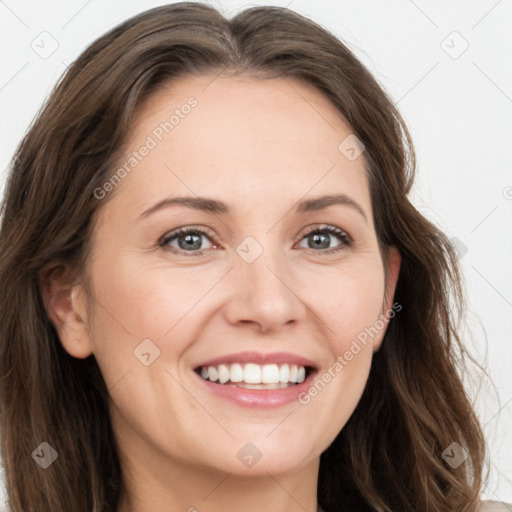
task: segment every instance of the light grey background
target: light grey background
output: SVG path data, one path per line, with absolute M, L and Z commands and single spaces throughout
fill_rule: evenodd
M 386 1 L 326 0 L 297 0 L 238 2 L 230 0 L 209 0 L 229 16 L 244 7 L 269 4 L 286 6 L 313 19 L 344 40 L 390 93 L 408 123 L 417 149 L 419 174 L 411 197 L 419 210 L 451 237 L 456 237 L 467 286 L 468 316 L 465 328 L 465 340 L 474 355 L 487 369 L 497 387 L 499 401 L 488 382 L 470 389 L 484 427 L 490 451 L 491 482 L 485 489 L 485 498 L 512 502 L 512 376 L 512 135 L 512 2 L 508 0 L 455 1 L 397 0 Z M 111 0 L 74 0 L 70 1 L 0 0 L 0 110 L 0 188 L 4 183 L 8 162 L 33 117 L 64 70 L 91 41 L 129 16 L 167 2 L 127 0 L 122 3 Z

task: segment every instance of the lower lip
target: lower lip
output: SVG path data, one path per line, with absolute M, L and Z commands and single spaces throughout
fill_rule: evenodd
M 242 388 L 234 385 L 224 385 L 218 384 L 205 380 L 195 372 L 196 377 L 214 394 L 220 397 L 235 403 L 240 406 L 251 408 L 256 408 L 265 409 L 279 407 L 298 400 L 298 395 L 303 392 L 307 391 L 317 371 L 312 371 L 302 383 L 285 388 L 275 389 L 267 389 L 259 390 Z

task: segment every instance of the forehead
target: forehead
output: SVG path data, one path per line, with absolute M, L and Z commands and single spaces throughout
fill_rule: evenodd
M 158 199 L 163 193 L 213 196 L 239 199 L 259 196 L 262 202 L 277 195 L 295 202 L 302 197 L 336 192 L 352 194 L 370 213 L 371 209 L 363 158 L 349 160 L 340 149 L 340 143 L 353 134 L 351 128 L 327 97 L 311 85 L 292 78 L 257 79 L 247 76 L 228 77 L 204 75 L 182 77 L 161 87 L 137 108 L 127 143 L 127 154 L 149 144 L 151 148 L 140 161 L 123 184 L 135 203 Z M 148 197 L 138 199 L 143 194 Z
M 325 141 L 325 146 L 331 142 L 331 149 L 337 149 L 340 132 L 350 133 L 351 129 L 328 98 L 310 84 L 294 78 L 256 79 L 247 75 L 228 77 L 212 75 L 194 76 L 186 75 L 162 86 L 138 107 L 132 123 L 134 135 L 150 131 L 156 122 L 169 120 L 174 111 L 180 115 L 168 140 L 179 138 L 184 126 L 198 131 L 197 136 L 209 133 L 208 139 L 214 139 L 218 144 L 223 134 L 237 135 L 238 139 L 248 136 L 248 142 L 264 140 L 276 144 L 297 141 L 317 146 L 320 141 Z M 192 98 L 197 104 L 192 110 L 186 107 Z M 187 111 L 183 117 L 181 109 Z

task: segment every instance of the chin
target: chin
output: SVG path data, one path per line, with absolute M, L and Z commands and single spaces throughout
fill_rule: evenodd
M 304 435 L 292 437 L 277 434 L 278 429 L 269 435 L 272 429 L 265 428 L 265 432 L 260 431 L 256 434 L 254 428 L 250 429 L 254 435 L 249 436 L 238 435 L 222 448 L 220 455 L 217 449 L 209 458 L 208 465 L 217 468 L 222 471 L 242 476 L 257 476 L 268 477 L 268 473 L 275 474 L 294 472 L 307 465 L 316 457 L 320 456 L 322 450 L 312 445 L 312 440 L 304 431 Z

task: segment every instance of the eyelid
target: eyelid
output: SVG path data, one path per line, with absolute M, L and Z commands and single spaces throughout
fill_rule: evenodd
M 158 241 L 158 245 L 163 245 L 171 239 L 181 234 L 189 232 L 196 232 L 207 235 L 210 239 L 215 239 L 217 235 L 214 231 L 208 228 L 202 226 L 196 225 L 183 225 L 185 226 L 178 227 L 164 234 Z
M 306 227 L 306 231 L 302 232 L 300 240 L 306 236 L 317 231 L 330 231 L 346 237 L 350 243 L 353 243 L 353 240 L 349 233 L 345 230 L 329 224 L 316 224 L 307 228 Z

